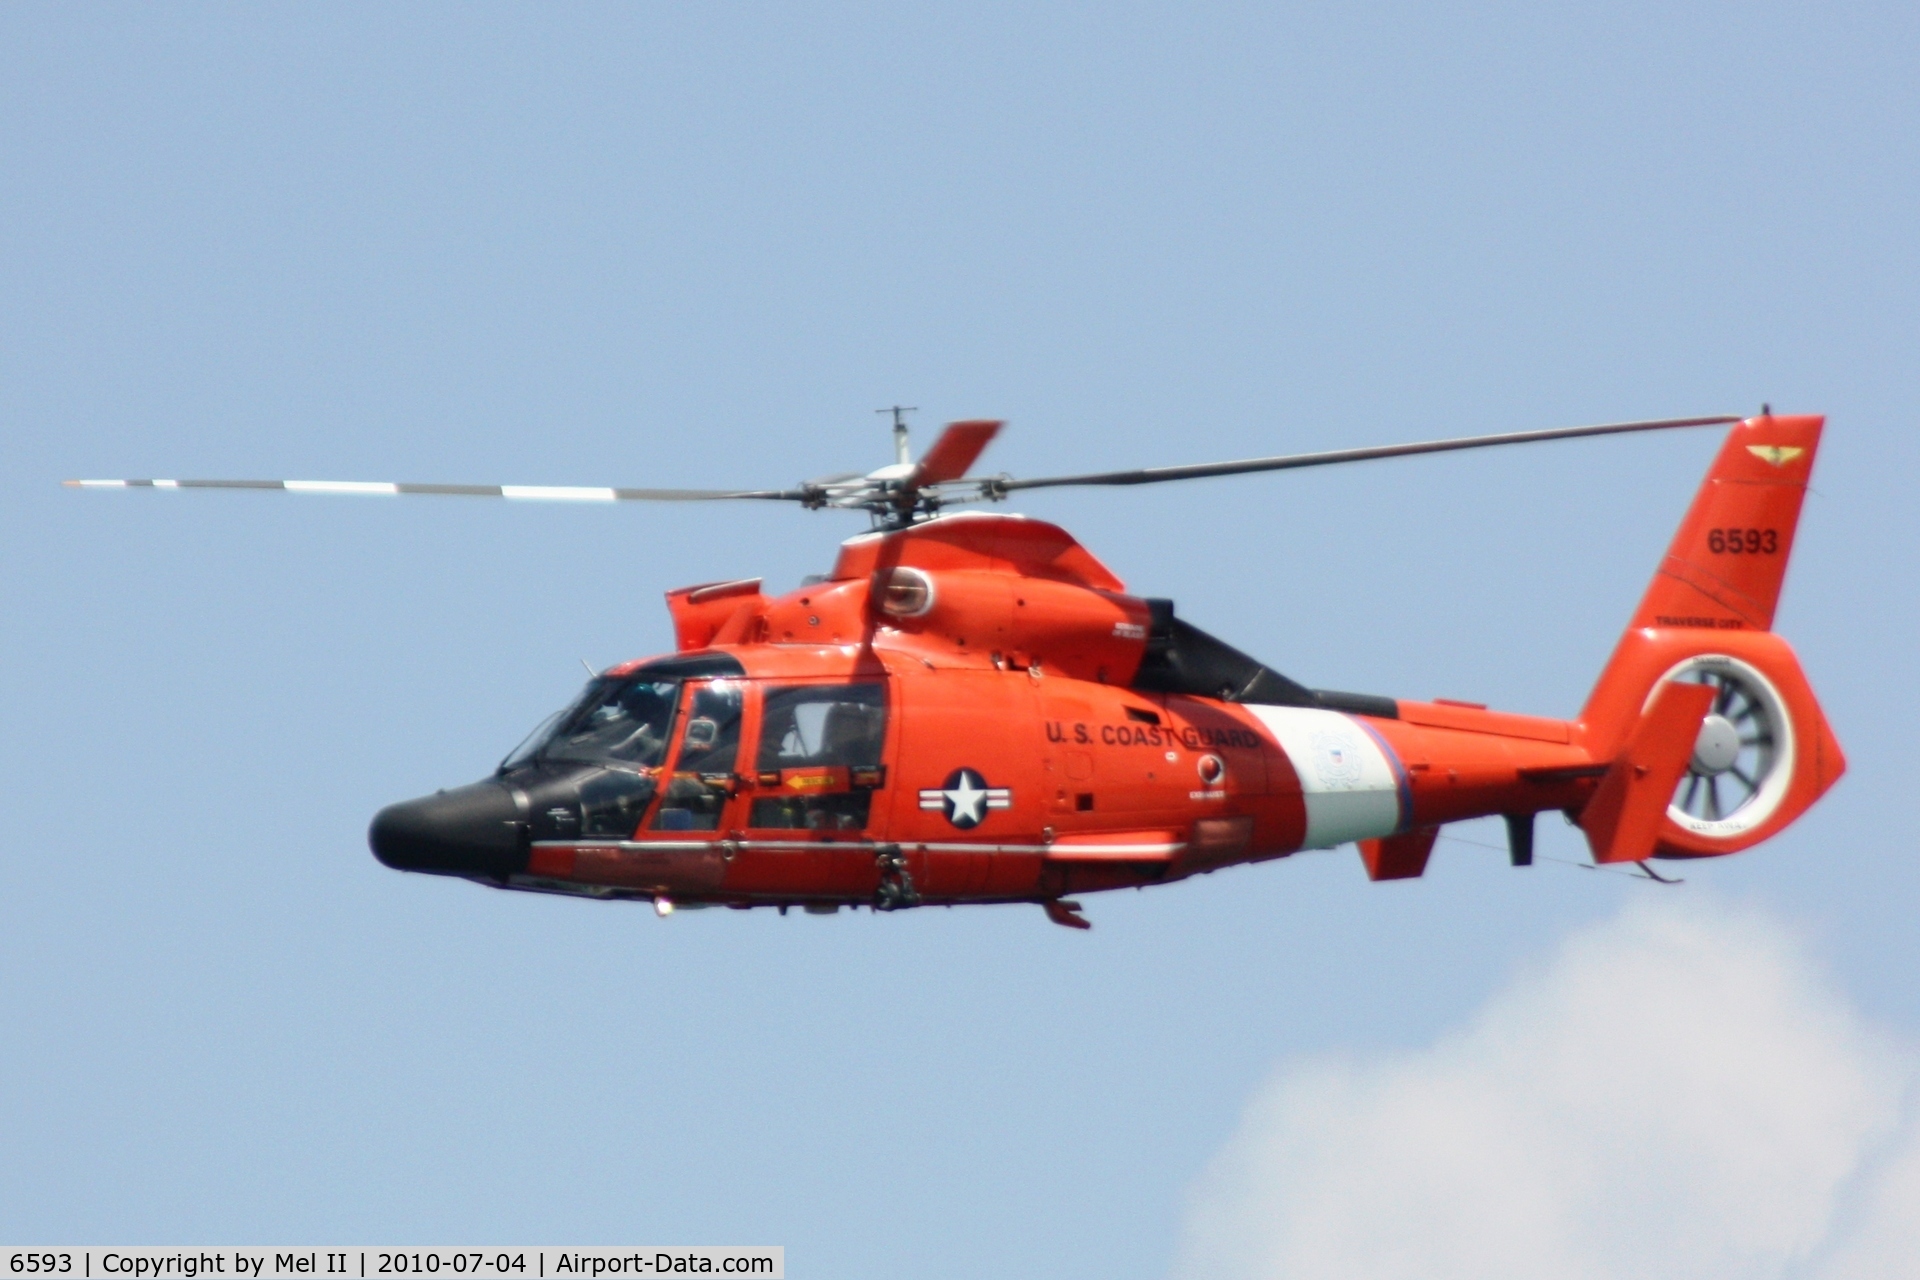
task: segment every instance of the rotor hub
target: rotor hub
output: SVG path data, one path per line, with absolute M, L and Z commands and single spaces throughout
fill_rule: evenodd
M 1706 717 L 1701 726 L 1689 766 L 1692 773 L 1699 776 L 1716 777 L 1728 771 L 1737 762 L 1742 746 L 1739 730 L 1726 716 L 1713 714 Z

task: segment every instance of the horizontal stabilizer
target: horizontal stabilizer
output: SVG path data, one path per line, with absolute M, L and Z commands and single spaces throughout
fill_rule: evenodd
M 1612 764 L 1578 819 L 1586 834 L 1596 863 L 1642 861 L 1651 856 L 1670 802 L 1691 757 L 1716 690 L 1710 685 L 1670 682 L 1661 686 L 1650 708 L 1642 716 L 1622 754 Z

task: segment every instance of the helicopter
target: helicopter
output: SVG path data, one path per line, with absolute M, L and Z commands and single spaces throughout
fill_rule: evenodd
M 968 475 L 1003 423 L 954 421 L 914 460 L 902 406 L 892 408 L 895 462 L 777 490 L 707 490 L 266 480 L 68 480 L 76 488 L 267 489 L 300 493 L 467 496 L 575 502 L 769 501 L 869 513 L 871 528 L 842 542 L 832 569 L 776 596 L 751 577 L 668 591 L 676 651 L 607 667 L 480 781 L 382 808 L 368 830 L 371 852 L 389 868 L 471 880 L 498 889 L 650 903 L 662 917 L 679 907 L 874 909 L 1028 902 L 1065 927 L 1090 928 L 1076 894 L 1150 886 L 1351 842 L 1373 881 L 1420 877 L 1445 824 L 1501 816 L 1513 866 L 1532 864 L 1536 816 L 1558 810 L 1583 831 L 1597 866 L 1692 858 L 1738 853 L 1783 830 L 1842 776 L 1846 760 L 1795 655 L 1771 626 L 1824 421 L 1820 416 L 1697 417 L 1550 429 L 1204 464 L 1027 479 Z M 1691 506 L 1580 713 L 1573 720 L 1306 687 L 1179 617 L 1171 600 L 1140 597 L 1060 526 L 1019 515 L 953 509 L 1046 487 L 1142 485 L 1561 439 L 1707 426 L 1730 428 Z

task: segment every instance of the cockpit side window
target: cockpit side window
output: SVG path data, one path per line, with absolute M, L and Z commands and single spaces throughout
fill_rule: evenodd
M 652 824 L 656 830 L 716 830 L 727 800 L 733 793 L 733 772 L 739 752 L 745 686 L 738 680 L 717 680 L 694 686 L 667 794 Z
M 768 689 L 764 695 L 760 736 L 756 755 L 757 785 L 766 793 L 756 796 L 750 808 L 749 827 L 764 829 L 809 830 L 857 830 L 867 827 L 873 791 L 884 784 L 882 761 L 886 730 L 886 686 L 878 682 L 796 686 Z
M 675 772 L 695 772 L 705 775 L 726 775 L 733 771 L 738 754 L 743 706 L 743 687 L 740 682 L 721 680 L 695 687 L 678 759 L 675 766 Z
M 824 766 L 875 767 L 880 763 L 885 734 L 886 710 L 884 684 L 871 683 L 800 686 L 767 691 L 757 764 L 760 771 Z

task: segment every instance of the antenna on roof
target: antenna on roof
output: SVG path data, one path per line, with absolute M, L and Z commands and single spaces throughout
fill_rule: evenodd
M 917 411 L 917 406 L 896 405 L 874 411 L 880 414 L 891 414 L 893 419 L 893 433 L 896 457 L 896 463 L 903 467 L 911 462 L 908 444 L 908 428 L 904 419 L 905 414 Z

